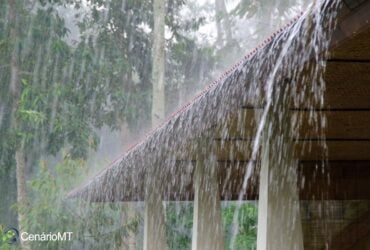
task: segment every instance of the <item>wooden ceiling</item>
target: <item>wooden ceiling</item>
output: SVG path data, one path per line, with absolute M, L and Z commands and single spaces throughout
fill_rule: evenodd
M 319 138 L 317 133 L 311 133 L 315 128 L 308 123 L 308 116 L 312 110 L 307 110 L 303 107 L 293 107 L 290 111 L 292 115 L 302 115 L 303 123 L 299 133 L 301 137 L 297 138 L 296 155 L 300 161 L 301 177 L 305 177 L 306 184 L 301 191 L 301 199 L 321 199 L 324 193 L 326 199 L 348 200 L 355 199 L 370 200 L 370 134 L 370 27 L 369 23 L 370 15 L 370 4 L 368 0 L 367 2 L 354 11 L 350 12 L 344 9 L 344 13 L 335 32 L 325 74 L 326 89 L 325 94 L 325 104 L 323 108 L 314 110 L 317 114 L 324 114 L 327 120 L 327 125 L 325 131 L 325 138 Z M 254 117 L 262 112 L 263 108 L 255 108 L 245 105 L 231 123 L 228 138 L 222 138 L 221 133 L 216 136 L 215 143 L 218 143 L 217 155 L 219 162 L 232 161 L 248 161 L 250 157 L 250 149 L 254 138 L 244 135 L 253 135 L 255 130 Z M 325 176 L 317 179 L 317 175 L 322 169 L 316 170 L 314 166 L 320 166 L 322 158 L 322 141 L 326 143 L 328 150 L 328 164 Z M 245 127 L 238 129 L 237 125 L 240 119 L 244 119 Z M 256 187 L 251 187 L 249 198 L 255 197 L 259 194 L 253 193 Z M 235 197 L 239 189 L 235 188 L 230 196 Z M 240 174 L 240 182 L 244 175 Z M 313 186 L 320 187 L 312 189 Z M 235 186 L 240 187 L 237 183 Z
M 329 151 L 329 160 L 354 160 L 370 160 L 370 26 L 368 20 L 370 16 L 370 4 L 368 3 L 359 10 L 342 18 L 336 33 L 345 33 L 340 29 L 346 29 L 347 34 L 350 25 L 357 27 L 344 37 L 335 35 L 327 66 L 325 76 L 326 87 L 325 96 L 325 104 L 322 109 L 314 110 L 318 113 L 323 113 L 327 120 L 327 126 L 325 131 L 326 141 Z M 219 149 L 218 160 L 239 160 L 246 161 L 251 157 L 244 151 L 252 139 L 243 135 L 253 135 L 255 129 L 254 118 L 256 114 L 262 112 L 263 108 L 254 108 L 247 105 L 239 109 L 234 121 L 230 125 L 229 138 L 222 138 L 217 134 L 215 141 L 222 142 L 227 145 Z M 320 148 L 317 142 L 320 138 L 315 133 L 309 134 L 314 128 L 308 122 L 308 118 L 304 118 L 300 134 L 305 136 L 296 139 L 302 140 L 300 148 L 310 140 L 312 144 L 312 150 L 304 153 L 299 159 L 303 160 L 321 160 Z M 306 117 L 310 114 L 311 110 L 307 110 L 303 107 L 296 107 L 291 109 L 291 114 Z M 237 129 L 240 119 L 244 120 L 245 127 Z M 360 16 L 363 12 L 367 13 L 366 21 Z M 228 156 L 230 151 L 234 151 L 235 155 Z M 362 23 L 354 25 L 357 21 Z

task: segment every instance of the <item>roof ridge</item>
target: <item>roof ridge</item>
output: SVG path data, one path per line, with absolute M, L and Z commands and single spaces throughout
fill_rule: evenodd
M 191 107 L 191 106 L 208 93 L 221 82 L 231 75 L 241 65 L 245 63 L 249 60 L 259 51 L 264 48 L 274 40 L 274 38 L 295 24 L 302 16 L 306 15 L 309 11 L 301 12 L 280 28 L 276 31 L 272 33 L 269 37 L 265 39 L 254 48 L 247 53 L 233 65 L 226 70 L 217 78 L 206 85 L 205 88 L 196 94 L 194 98 L 182 106 L 176 111 L 171 114 L 156 127 L 152 129 L 148 132 L 141 138 L 135 143 L 131 144 L 125 152 L 121 155 L 112 161 L 105 167 L 95 174 L 93 175 L 96 179 L 105 172 L 114 167 L 118 163 L 122 161 L 123 159 L 146 141 L 153 135 L 167 124 L 172 120 L 178 117 Z M 89 185 L 89 183 L 94 179 L 89 179 L 81 188 Z M 76 190 L 74 189 L 66 195 L 68 196 L 72 195 Z
M 110 163 L 107 167 L 108 168 L 113 165 L 122 158 L 142 143 L 153 134 L 157 131 L 161 129 L 166 124 L 176 117 L 185 112 L 187 108 L 191 107 L 195 102 L 209 92 L 212 88 L 216 86 L 234 72 L 239 66 L 247 61 L 253 57 L 259 50 L 263 48 L 271 42 L 272 42 L 274 38 L 285 30 L 290 27 L 298 21 L 298 19 L 304 15 L 304 11 L 299 14 L 281 28 L 276 31 L 272 33 L 272 35 L 259 44 L 252 50 L 251 50 L 234 64 L 234 65 L 230 67 L 221 74 L 217 79 L 212 81 L 206 85 L 204 89 L 197 93 L 194 98 L 183 105 L 177 110 L 172 113 L 165 119 L 156 127 L 150 130 L 149 132 L 145 133 L 143 137 L 136 142 L 130 145 L 123 155 L 118 157 Z

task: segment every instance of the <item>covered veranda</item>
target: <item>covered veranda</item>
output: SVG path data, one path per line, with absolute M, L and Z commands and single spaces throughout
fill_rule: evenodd
M 283 30 L 271 37 L 223 76 L 217 83 L 212 84 L 191 103 L 185 106 L 118 160 L 84 185 L 72 191 L 68 197 L 86 199 L 93 202 L 145 201 L 144 249 L 167 250 L 162 200 L 194 200 L 194 209 L 192 249 L 224 249 L 220 200 L 258 200 L 258 234 L 257 245 L 259 250 L 270 249 L 278 250 L 291 249 L 370 249 L 370 23 L 370 1 L 358 1 L 354 4 L 347 4 L 346 0 L 341 9 L 336 29 L 333 33 L 328 56 L 323 56 L 326 66 L 324 74 L 325 89 L 322 103 L 313 101 L 303 102 L 288 101 L 274 93 L 270 111 L 266 112 L 269 98 L 263 95 L 247 95 L 254 84 L 263 84 L 269 81 L 267 72 L 273 70 L 287 44 L 301 40 L 313 19 L 310 13 L 305 14 Z M 290 78 L 285 68 L 280 69 L 275 82 L 284 86 L 284 93 L 293 81 L 301 81 L 299 86 L 311 84 L 312 80 L 304 78 L 311 66 L 296 70 L 302 72 Z M 308 65 L 320 62 L 321 58 L 309 58 L 304 63 Z M 273 127 L 260 126 L 262 117 Z M 300 122 L 297 128 L 291 125 L 298 116 Z M 277 56 L 270 56 L 273 48 Z M 295 137 L 289 137 L 296 128 Z M 293 54 L 286 54 L 289 61 Z M 299 87 L 293 91 L 304 91 Z

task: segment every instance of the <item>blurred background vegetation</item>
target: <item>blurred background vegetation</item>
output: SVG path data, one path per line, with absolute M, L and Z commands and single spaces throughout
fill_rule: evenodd
M 142 206 L 139 202 L 134 208 L 138 212 L 133 216 L 125 216 L 128 209 L 124 204 L 91 204 L 83 201 L 65 200 L 66 193 L 102 168 L 152 126 L 153 114 L 153 46 L 156 36 L 153 32 L 154 19 L 153 0 L 7 0 L 0 3 L 0 224 L 12 226 L 31 232 L 44 232 L 73 231 L 74 235 L 72 242 L 36 242 L 21 247 L 27 249 L 132 249 L 126 246 L 127 238 L 134 238 L 138 242 L 135 247 L 139 249 L 142 235 Z M 162 0 L 165 10 L 164 65 L 163 69 L 165 87 L 163 91 L 164 114 L 169 114 L 188 101 L 191 96 L 251 49 L 259 42 L 302 9 L 303 1 L 287 0 L 283 1 L 225 0 L 206 1 Z M 187 249 L 191 248 L 192 202 L 168 202 L 166 206 L 166 220 L 169 245 L 171 249 Z M 240 225 L 236 245 L 237 249 L 255 249 L 257 217 L 257 209 L 255 203 L 244 203 L 239 218 Z M 233 215 L 236 205 L 232 202 L 224 202 L 222 210 L 227 243 L 231 236 Z M 9 246 L 2 238 L 0 249 L 20 248 L 20 244 Z

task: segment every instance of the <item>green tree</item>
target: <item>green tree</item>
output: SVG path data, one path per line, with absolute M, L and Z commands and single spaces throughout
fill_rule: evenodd
M 155 68 L 160 65 L 161 81 L 165 82 L 161 90 L 161 117 L 174 106 L 178 104 L 176 96 L 187 96 L 180 89 L 191 89 L 210 74 L 208 68 L 214 64 L 213 49 L 209 47 L 200 47 L 195 40 L 187 34 L 196 31 L 204 20 L 200 17 L 184 21 L 180 19 L 179 8 L 185 3 L 180 0 L 167 0 L 166 9 L 160 9 L 167 14 L 161 21 L 161 52 L 166 51 L 166 57 L 160 55 L 160 63 L 156 64 L 152 53 L 155 13 L 154 2 L 141 0 L 119 1 L 88 0 L 88 8 L 84 9 L 82 2 L 78 0 L 62 1 L 11 0 L 0 2 L 0 152 L 1 190 L 7 193 L 6 209 L 18 199 L 18 212 L 21 230 L 27 227 L 35 231 L 73 230 L 78 231 L 78 241 L 69 244 L 83 244 L 101 249 L 108 240 L 113 247 L 119 247 L 128 230 L 136 230 L 138 219 L 126 226 L 116 222 L 122 208 L 118 205 L 74 204 L 64 202 L 60 199 L 78 178 L 79 173 L 88 171 L 83 166 L 90 149 L 96 149 L 98 142 L 97 129 L 107 125 L 112 129 L 118 129 L 124 121 L 133 132 L 143 125 L 151 123 L 153 104 L 153 85 L 158 77 L 154 77 Z M 83 14 L 79 24 L 81 33 L 76 43 L 69 42 L 67 25 L 57 9 L 64 6 L 70 8 L 71 4 Z M 171 244 L 175 247 L 188 244 L 186 236 L 176 236 Z M 53 243 L 42 243 L 34 245 L 39 249 L 64 246 Z M 170 31 L 172 37 L 164 39 L 164 26 Z M 86 207 L 83 214 L 74 211 Z M 14 186 L 16 175 L 18 187 Z M 71 211 L 65 216 L 65 210 Z M 67 152 L 62 156 L 62 149 Z M 169 99 L 173 92 L 175 97 Z
M 256 250 L 257 234 L 257 205 L 253 203 L 245 203 L 240 206 L 238 222 L 238 230 L 237 234 L 235 238 L 235 249 L 252 250 Z M 230 241 L 232 236 L 233 230 L 233 219 L 235 211 L 237 207 L 236 203 L 231 203 L 224 207 L 222 211 L 224 223 L 226 230 L 226 245 L 229 247 L 226 249 L 230 249 Z
M 165 114 L 165 28 L 166 0 L 153 0 L 153 16 L 154 22 L 152 36 L 153 41 L 152 58 L 152 83 L 153 87 L 152 104 L 151 119 L 152 127 L 157 127 L 164 118 Z
M 69 249 L 73 247 L 77 248 L 96 249 L 118 249 L 124 239 L 130 231 L 136 231 L 139 223 L 139 218 L 133 218 L 124 224 L 120 223 L 120 218 L 122 211 L 122 205 L 118 203 L 117 204 L 101 203 L 95 204 L 88 201 L 68 200 L 64 198 L 70 190 L 70 187 L 82 180 L 81 175 L 87 171 L 86 162 L 82 159 L 74 159 L 67 153 L 63 153 L 63 159 L 54 167 L 53 172 L 46 161 L 40 162 L 40 168 L 38 174 L 34 177 L 30 183 L 30 189 L 32 192 L 30 204 L 26 209 L 27 215 L 27 224 L 31 232 L 73 232 L 72 241 L 38 241 L 32 242 L 31 247 L 34 249 Z
M 72 157 L 86 157 L 89 148 L 95 148 L 97 144 L 97 137 L 93 130 L 95 126 L 100 126 L 104 124 L 115 125 L 114 121 L 110 120 L 107 108 L 108 99 L 116 92 L 114 86 L 106 86 L 101 92 L 101 82 L 90 81 L 92 74 L 96 69 L 96 64 L 91 63 L 94 58 L 90 50 L 88 41 L 74 48 L 67 44 L 65 38 L 68 33 L 63 20 L 55 9 L 56 5 L 40 5 L 36 2 L 11 0 L 4 6 L 8 13 L 4 12 L 1 41 L 4 58 L 1 62 L 1 94 L 1 101 L 3 110 L 1 114 L 1 171 L 10 176 L 12 172 L 16 172 L 19 227 L 21 231 L 27 227 L 24 212 L 29 203 L 26 185 L 27 176 L 37 173 L 38 162 L 49 155 L 57 155 L 63 147 L 68 147 Z

